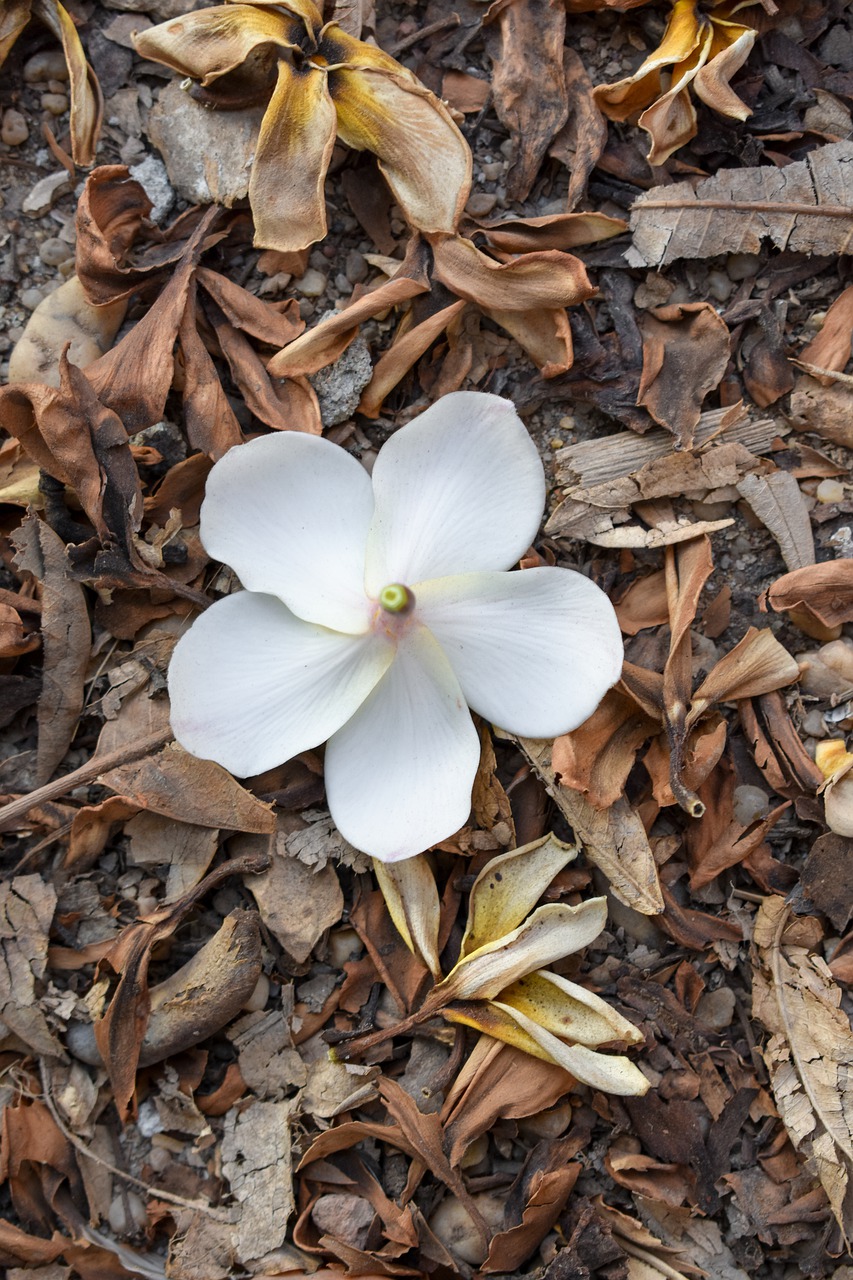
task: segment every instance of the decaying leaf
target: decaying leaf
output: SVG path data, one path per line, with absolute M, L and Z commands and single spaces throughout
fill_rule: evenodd
M 853 142 L 839 142 L 820 147 L 801 160 L 779 169 L 764 167 L 723 170 L 693 186 L 688 182 L 653 188 L 635 201 L 631 219 L 633 243 L 625 255 L 631 266 L 661 266 L 682 258 L 706 258 L 735 251 L 757 252 L 766 236 L 778 248 L 818 255 L 846 253 L 851 243 L 851 208 L 853 204 L 853 177 L 851 173 Z
M 778 579 L 766 592 L 766 605 L 777 611 L 785 611 L 807 633 L 823 641 L 837 638 L 842 624 L 853 620 L 853 560 L 842 558 L 794 570 Z
M 222 1144 L 222 1172 L 230 1182 L 232 1194 L 240 1207 L 236 1229 L 236 1256 L 243 1262 L 259 1258 L 276 1250 L 285 1238 L 288 1222 L 295 1208 L 292 1182 L 290 1126 L 294 1111 L 293 1102 L 256 1102 L 243 1112 L 233 1108 L 227 1116 Z
M 754 972 L 753 1013 L 762 1023 L 771 1037 L 762 1051 L 769 1073 L 774 1097 L 790 1137 L 825 1190 L 846 1243 L 851 1236 L 850 1177 L 853 1166 L 853 1104 L 849 1077 L 853 1054 L 853 1034 L 847 1014 L 841 1008 L 841 993 L 822 958 L 801 946 L 786 941 L 785 931 L 790 921 L 790 911 L 783 898 L 766 897 L 755 920 L 754 941 L 761 965 Z
M 667 428 L 675 436 L 676 448 L 685 449 L 691 446 L 705 396 L 715 389 L 722 378 L 729 360 L 729 336 L 727 326 L 708 303 L 691 303 L 660 307 L 646 313 L 640 322 L 643 341 L 643 367 L 637 402 L 646 408 L 657 423 Z
M 57 902 L 56 890 L 38 876 L 33 874 L 15 877 L 0 886 L 0 1044 L 11 1049 L 19 1041 L 26 1050 L 56 1058 L 65 1055 L 38 1002 L 35 983 L 43 981 L 47 960 L 48 936 Z
M 815 563 L 814 541 L 808 511 L 801 491 L 794 477 L 786 471 L 778 470 L 765 475 L 755 472 L 743 477 L 737 485 L 739 491 L 749 504 L 755 514 L 776 538 L 786 565 L 791 572 Z

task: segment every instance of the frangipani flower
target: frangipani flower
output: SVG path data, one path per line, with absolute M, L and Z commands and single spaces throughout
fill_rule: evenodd
M 136 47 L 142 56 L 161 62 L 197 82 L 204 102 L 224 109 L 269 100 L 260 131 L 249 188 L 258 246 L 285 251 L 302 249 L 326 235 L 324 183 L 336 137 L 354 149 L 373 152 L 399 206 L 412 225 L 428 232 L 453 232 L 471 190 L 472 153 L 446 107 L 413 74 L 380 49 L 354 38 L 333 22 L 325 23 L 313 0 L 254 0 L 251 4 L 233 3 L 208 8 L 170 20 L 136 35 Z
M 219 601 L 203 614 L 176 646 L 169 677 L 174 735 L 185 748 L 242 776 L 256 775 L 324 741 L 327 796 L 333 819 L 350 843 L 386 861 L 411 857 L 456 831 L 468 817 L 481 746 L 467 707 L 512 732 L 548 739 L 585 721 L 620 673 L 623 647 L 614 611 L 603 591 L 579 573 L 548 567 L 507 574 L 536 536 L 545 500 L 544 471 L 536 449 L 510 401 L 477 392 L 459 392 L 443 398 L 392 437 L 379 453 L 371 479 L 356 459 L 329 441 L 295 432 L 271 435 L 231 449 L 211 470 L 201 514 L 201 538 L 209 554 L 233 567 L 247 589 Z
M 701 100 L 718 112 L 733 119 L 745 120 L 752 112 L 731 89 L 729 81 L 746 61 L 756 38 L 755 29 L 732 21 L 734 14 L 754 4 L 755 0 L 725 0 L 704 11 L 698 0 L 675 0 L 661 44 L 640 66 L 634 74 L 614 84 L 597 86 L 592 93 L 599 107 L 611 120 L 625 121 L 638 116 L 638 123 L 650 136 L 649 164 L 659 165 L 697 134 L 697 117 L 690 95 L 691 85 Z M 662 93 L 662 74 L 668 70 L 669 87 Z
M 548 1062 L 562 1066 L 576 1079 L 593 1087 L 621 1095 L 638 1096 L 648 1091 L 648 1081 L 627 1057 L 594 1052 L 598 1046 L 617 1041 L 635 1045 L 644 1039 L 638 1029 L 596 995 L 546 968 L 590 944 L 603 930 L 607 917 L 606 899 L 598 897 L 574 906 L 556 902 L 535 906 L 556 875 L 577 856 L 577 849 L 550 836 L 496 857 L 483 868 L 471 888 L 466 926 L 458 959 L 444 979 L 436 959 L 440 912 L 437 888 L 425 859 L 413 859 L 387 868 L 375 863 L 378 880 L 396 927 L 411 950 L 420 956 L 439 980 L 417 1011 L 401 1024 L 359 1037 L 338 1051 L 338 1056 L 351 1056 L 437 1015 L 450 1022 L 466 1024 Z

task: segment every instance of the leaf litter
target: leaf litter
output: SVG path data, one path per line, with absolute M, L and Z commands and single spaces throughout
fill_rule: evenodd
M 131 33 L 181 19 L 192 5 L 154 0 L 119 17 L 98 5 L 9 4 L 1 27 L 4 194 L 0 302 L 9 330 L 0 405 L 0 725 L 4 893 L 0 934 L 0 1262 L 16 1276 L 459 1275 L 634 1277 L 844 1275 L 850 1262 L 849 984 L 852 980 L 848 734 L 853 733 L 851 607 L 849 182 L 851 77 L 849 13 L 829 0 L 793 15 L 789 7 L 538 3 L 326 6 L 322 17 L 405 67 L 396 89 L 418 100 L 438 173 L 444 160 L 463 176 L 428 203 L 406 186 L 406 139 L 381 156 L 390 191 L 339 111 L 342 146 L 327 155 L 326 206 L 300 205 L 308 241 L 255 249 L 246 147 L 261 124 L 259 107 L 209 111 L 134 52 Z M 232 446 L 272 429 L 323 433 L 370 465 L 386 436 L 439 396 L 464 386 L 511 396 L 546 460 L 552 500 L 544 530 L 522 565 L 572 564 L 608 589 L 627 643 L 623 679 L 583 727 L 552 742 L 512 739 L 486 723 L 469 823 L 421 860 L 384 866 L 349 848 L 329 822 L 317 750 L 242 783 L 172 744 L 164 679 L 173 645 L 192 615 L 236 585 L 198 542 L 199 510 L 210 465 Z M 219 77 L 217 93 L 269 96 L 271 62 Z

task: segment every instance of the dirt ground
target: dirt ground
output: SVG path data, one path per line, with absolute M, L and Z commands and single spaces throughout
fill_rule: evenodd
M 473 156 L 472 188 L 452 234 L 417 233 L 392 199 L 370 154 L 336 145 L 325 186 L 328 232 L 305 250 L 254 245 L 246 182 L 265 99 L 217 111 L 167 66 L 139 55 L 132 36 L 190 12 L 193 0 L 75 0 L 67 5 L 105 102 L 94 165 L 73 163 L 68 63 L 56 34 L 56 3 L 0 3 L 0 173 L 0 643 L 0 1260 L 11 1280 L 349 1275 L 621 1280 L 853 1278 L 853 1002 L 853 782 L 845 741 L 853 726 L 853 292 L 849 254 L 853 207 L 853 17 L 843 1 L 676 6 L 688 38 L 661 81 L 610 93 L 660 47 L 671 14 L 667 4 L 518 0 L 328 5 L 325 17 L 389 53 L 448 105 Z M 485 724 L 470 822 L 419 862 L 436 889 L 440 972 L 455 966 L 474 884 L 491 859 L 554 836 L 582 847 L 537 895 L 550 904 L 607 896 L 607 929 L 552 970 L 602 997 L 639 1032 L 627 1053 L 651 1085 L 644 1097 L 617 1097 L 450 1014 L 416 1020 L 435 980 L 423 950 L 407 948 L 389 914 L 374 864 L 339 835 L 325 805 L 322 747 L 241 783 L 172 743 L 165 675 L 176 640 L 199 610 L 238 584 L 199 542 L 198 512 L 211 462 L 243 438 L 286 428 L 324 434 L 370 467 L 383 442 L 443 393 L 486 390 L 513 400 L 542 456 L 550 491 L 543 529 L 522 564 L 578 568 L 611 595 L 626 640 L 623 678 L 589 722 L 552 743 L 517 738 Z M 673 62 L 688 84 L 663 126 L 658 108 Z

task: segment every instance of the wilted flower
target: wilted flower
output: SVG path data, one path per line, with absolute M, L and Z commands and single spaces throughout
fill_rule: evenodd
M 652 139 L 647 159 L 654 165 L 662 165 L 674 152 L 697 134 L 696 112 L 690 96 L 691 86 L 701 100 L 720 114 L 744 121 L 752 112 L 732 90 L 729 81 L 747 59 L 757 34 L 754 29 L 731 20 L 740 10 L 753 6 L 756 0 L 725 0 L 705 10 L 697 0 L 675 0 L 661 44 L 632 75 L 614 84 L 597 86 L 593 92 L 598 106 L 611 120 L 624 121 L 634 118 Z M 663 92 L 662 74 L 669 72 L 669 87 Z
M 596 1052 L 597 1047 L 618 1041 L 630 1044 L 642 1043 L 642 1034 L 600 997 L 546 968 L 590 944 L 606 926 L 606 900 L 600 896 L 573 906 L 561 902 L 535 906 L 556 875 L 577 856 L 577 849 L 549 836 L 494 858 L 482 869 L 471 889 L 466 926 L 457 960 L 447 977 L 442 977 L 437 952 L 440 911 L 437 887 L 425 859 L 412 859 L 387 868 L 375 863 L 378 880 L 395 924 L 410 949 L 419 956 L 439 980 L 417 1010 L 401 1024 L 356 1037 L 337 1050 L 339 1057 L 351 1056 L 435 1016 L 468 1025 L 543 1060 L 562 1066 L 583 1084 L 618 1094 L 638 1097 L 648 1091 L 648 1081 L 627 1057 Z
M 162 62 L 198 83 L 196 92 L 206 104 L 224 109 L 268 101 L 257 144 L 249 188 L 258 245 L 283 251 L 302 249 L 326 234 L 324 183 L 336 136 L 350 147 L 373 152 L 399 206 L 412 225 L 428 232 L 453 232 L 471 188 L 471 152 L 446 107 L 413 74 L 381 50 L 351 36 L 334 22 L 325 23 L 313 0 L 255 0 L 250 4 L 233 3 L 204 9 L 170 20 L 136 35 L 136 47 L 142 56 Z
M 614 612 L 605 594 L 581 574 L 551 566 L 507 574 L 537 534 L 545 497 L 544 471 L 537 450 L 509 400 L 462 391 L 444 398 L 393 436 L 380 452 L 371 478 L 354 457 L 329 441 L 296 433 L 274 434 L 234 448 L 212 468 L 201 516 L 201 537 L 208 553 L 232 566 L 246 589 L 213 604 L 178 643 L 169 673 L 173 728 L 179 742 L 195 755 L 215 760 L 240 776 L 256 775 L 328 739 L 324 771 L 330 811 L 341 832 L 354 845 L 388 862 L 413 856 L 460 828 L 468 816 L 481 745 L 467 707 L 512 732 L 547 739 L 582 723 L 620 674 L 623 645 Z

